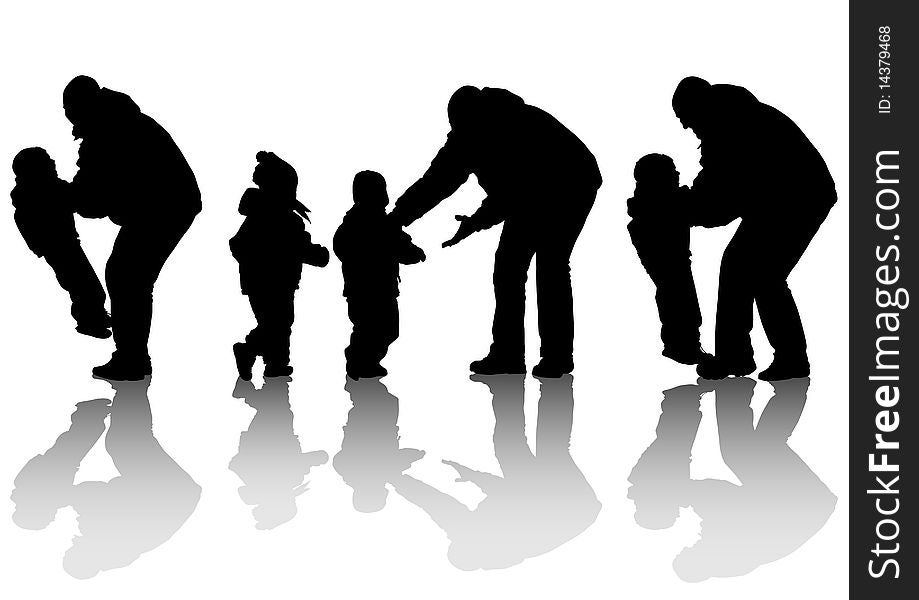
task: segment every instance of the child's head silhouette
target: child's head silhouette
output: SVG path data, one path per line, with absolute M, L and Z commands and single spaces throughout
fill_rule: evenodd
M 676 190 L 679 186 L 679 174 L 672 159 L 666 155 L 653 153 L 645 156 L 638 160 L 634 169 L 634 175 L 636 183 L 636 190 L 659 191 Z
M 256 155 L 257 164 L 253 173 L 253 181 L 261 190 L 277 193 L 284 196 L 295 197 L 298 183 L 298 176 L 296 170 L 288 163 L 272 152 L 266 151 L 259 151 Z
M 373 171 L 361 171 L 355 175 L 353 183 L 353 195 L 355 204 L 359 204 L 363 206 L 374 206 L 380 208 L 385 208 L 389 202 L 385 179 L 380 173 Z
M 15 156 L 12 165 L 12 169 L 18 182 L 25 181 L 31 181 L 56 178 L 57 175 L 55 163 L 44 149 L 39 147 L 25 148 Z

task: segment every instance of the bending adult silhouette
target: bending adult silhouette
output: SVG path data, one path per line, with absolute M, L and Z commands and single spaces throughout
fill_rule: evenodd
M 674 570 L 683 580 L 695 582 L 714 577 L 730 577 L 746 574 L 758 567 L 789 555 L 820 531 L 834 511 L 837 498 L 808 466 L 788 445 L 788 439 L 796 427 L 805 406 L 809 378 L 791 379 L 773 383 L 775 393 L 764 409 L 755 427 L 751 405 L 755 382 L 748 378 L 732 378 L 713 382 L 700 381 L 700 385 L 686 385 L 666 391 L 655 441 L 643 454 L 631 473 L 629 495 L 636 505 L 635 519 L 641 526 L 651 529 L 669 528 L 676 520 L 680 507 L 691 507 L 701 519 L 701 538 L 692 546 L 683 550 L 673 561 Z M 699 398 L 713 387 L 720 450 L 723 460 L 741 483 L 740 487 L 723 479 L 692 480 L 689 474 L 690 454 L 700 422 Z
M 803 325 L 786 280 L 837 200 L 834 181 L 820 153 L 789 117 L 760 101 L 746 89 L 731 85 L 712 85 L 696 76 L 682 79 L 673 96 L 673 110 L 685 128 L 692 129 L 701 142 L 701 169 L 690 190 L 696 213 L 694 223 L 708 227 L 723 226 L 740 217 L 741 222 L 722 259 L 719 283 L 715 338 L 715 356 L 702 359 L 697 370 L 701 377 L 718 380 L 730 375 L 745 376 L 755 371 L 750 333 L 753 323 L 753 303 L 758 307 L 763 328 L 775 352 L 773 364 L 759 374 L 760 379 L 771 380 L 805 377 L 810 374 Z
M 524 338 L 525 283 L 530 264 L 535 256 L 538 315 L 542 359 L 532 373 L 544 377 L 557 377 L 573 371 L 573 305 L 570 272 L 570 255 L 592 207 L 602 180 L 596 160 L 581 140 L 551 115 L 504 89 L 463 86 L 452 95 L 447 108 L 451 129 L 443 146 L 424 175 L 399 198 L 391 215 L 402 227 L 412 223 L 454 192 L 473 174 L 487 195 L 479 209 L 470 216 L 456 216 L 461 223 L 455 236 L 443 245 L 452 246 L 476 232 L 504 222 L 494 266 L 495 309 L 492 346 L 487 356 L 469 366 L 477 374 L 516 374 L 524 372 Z
M 472 510 L 454 498 L 408 475 L 402 475 L 393 482 L 396 492 L 423 509 L 447 534 L 450 540 L 448 558 L 455 567 L 464 570 L 508 568 L 532 557 L 547 553 L 580 535 L 595 522 L 601 507 L 592 488 L 569 454 L 574 402 L 571 375 L 541 380 L 535 454 L 529 449 L 525 433 L 523 375 L 473 376 L 473 380 L 486 384 L 492 394 L 495 418 L 494 451 L 502 472 L 501 476 L 474 470 L 453 461 L 442 461 L 457 470 L 459 482 L 472 482 L 487 496 Z
M 272 529 L 293 519 L 297 513 L 297 497 L 307 490 L 308 482 L 304 481 L 313 467 L 325 464 L 328 460 L 328 454 L 322 450 L 303 452 L 298 436 L 294 433 L 293 424 L 294 415 L 289 400 L 289 377 L 265 378 L 262 388 L 258 389 L 249 381 L 239 379 L 233 393 L 234 398 L 240 398 L 257 411 L 247 430 L 241 433 L 238 452 L 229 463 L 229 468 L 245 483 L 238 490 L 239 496 L 247 505 L 251 505 L 257 529 Z
M 384 509 L 388 495 L 387 483 L 395 479 L 426 453 L 422 450 L 400 447 L 398 420 L 399 412 L 399 399 L 389 392 L 385 384 L 378 378 L 348 379 L 345 386 L 352 403 L 343 431 L 342 448 L 333 458 L 333 468 L 353 490 L 352 501 L 355 510 L 365 513 L 377 512 Z
M 202 490 L 183 469 L 166 453 L 153 434 L 151 410 L 147 393 L 149 377 L 140 381 L 112 383 L 115 393 L 113 400 L 101 399 L 78 403 L 69 430 L 63 433 L 48 451 L 31 459 L 16 477 L 12 498 L 15 504 L 14 521 L 25 529 L 43 529 L 53 521 L 59 508 L 72 506 L 78 515 L 79 534 L 62 559 L 65 570 L 75 578 L 88 579 L 103 571 L 128 566 L 143 554 L 156 548 L 170 539 L 195 511 Z M 120 475 L 108 481 L 86 481 L 73 485 L 80 464 L 105 430 L 104 420 L 108 415 L 110 420 L 104 446 Z
M 92 78 L 80 74 L 66 86 L 63 95 L 64 112 L 72 124 L 74 137 L 81 140 L 76 174 L 70 187 L 78 214 L 90 218 L 108 218 L 121 227 L 105 269 L 105 279 L 111 302 L 112 329 L 116 348 L 109 363 L 93 368 L 93 375 L 111 380 L 139 380 L 152 372 L 147 346 L 152 316 L 153 288 L 163 266 L 201 209 L 201 197 L 195 177 L 181 152 L 165 129 L 141 111 L 128 95 L 99 86 Z

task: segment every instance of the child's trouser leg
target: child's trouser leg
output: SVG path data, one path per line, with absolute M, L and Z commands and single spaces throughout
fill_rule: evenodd
M 658 288 L 655 296 L 661 321 L 661 338 L 666 348 L 677 350 L 694 350 L 700 347 L 700 334 L 701 316 L 697 294 L 691 270 L 688 263 L 684 269 L 676 270 L 668 274 L 667 280 L 658 282 Z
M 103 286 L 80 245 L 76 244 L 63 248 L 57 253 L 46 255 L 47 262 L 53 270 L 60 285 L 71 297 L 71 314 L 77 323 L 98 326 L 108 326 L 108 316 L 105 310 L 105 302 L 106 296 Z
M 249 297 L 258 325 L 246 338 L 246 342 L 254 353 L 261 355 L 264 359 L 267 367 L 278 368 L 288 366 L 290 357 L 290 338 L 292 326 L 294 319 L 294 290 L 280 290 L 268 292 L 250 293 Z
M 385 296 L 379 298 L 375 304 L 374 334 L 367 358 L 370 365 L 378 365 L 385 357 L 391 344 L 399 337 L 399 316 L 398 305 L 396 296 Z
M 358 367 L 367 363 L 368 346 L 370 341 L 370 329 L 372 325 L 372 315 L 368 313 L 368 306 L 372 304 L 367 302 L 365 298 L 359 297 L 350 297 L 346 300 L 348 304 L 348 316 L 352 323 L 352 331 L 349 344 L 344 353 L 347 365 L 351 367 Z

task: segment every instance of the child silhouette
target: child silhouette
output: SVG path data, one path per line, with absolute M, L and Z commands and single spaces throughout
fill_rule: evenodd
M 399 264 L 416 264 L 425 260 L 425 254 L 385 211 L 389 201 L 385 180 L 381 174 L 371 171 L 363 171 L 355 175 L 353 183 L 354 206 L 347 212 L 333 239 L 334 252 L 341 262 L 344 281 L 344 294 L 348 303 L 348 313 L 353 326 L 350 344 L 345 351 L 347 375 L 354 379 L 383 376 L 388 372 L 379 364 L 399 334 L 399 316 L 397 300 L 399 293 Z
M 83 251 L 75 225 L 68 184 L 58 177 L 55 163 L 44 149 L 35 147 L 22 150 L 15 157 L 12 165 L 17 183 L 11 193 L 15 222 L 28 246 L 36 256 L 44 258 L 54 272 L 61 287 L 70 294 L 71 302 L 71 313 L 77 324 L 76 330 L 82 334 L 102 339 L 110 337 L 111 320 L 104 306 L 106 294 L 94 270 Z
M 661 323 L 661 338 L 664 344 L 662 355 L 682 364 L 697 364 L 705 355 L 700 344 L 701 314 L 691 267 L 690 236 L 691 223 L 688 204 L 689 188 L 679 186 L 679 175 L 671 158 L 661 154 L 649 154 L 639 159 L 634 170 L 636 185 L 634 196 L 627 201 L 628 213 L 632 218 L 628 226 L 629 234 L 643 266 L 657 288 L 655 297 Z
M 246 217 L 238 232 L 230 241 L 231 251 L 239 266 L 242 293 L 248 296 L 257 324 L 242 342 L 234 344 L 233 348 L 240 377 L 247 381 L 252 379 L 252 368 L 257 356 L 262 356 L 265 363 L 264 377 L 282 377 L 291 375 L 293 370 L 290 364 L 290 338 L 294 317 L 294 296 L 301 279 L 302 263 L 324 268 L 329 262 L 329 252 L 325 247 L 313 243 L 304 225 L 308 210 L 296 197 L 298 178 L 295 169 L 272 152 L 261 151 L 256 154 L 257 163 L 252 178 L 257 187 L 245 190 L 238 211 Z

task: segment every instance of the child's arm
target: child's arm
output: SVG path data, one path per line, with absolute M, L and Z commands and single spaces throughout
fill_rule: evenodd
M 424 251 L 413 243 L 411 238 L 406 232 L 399 230 L 396 247 L 396 257 L 400 263 L 408 265 L 423 262 L 426 258 Z
M 316 267 L 324 267 L 328 265 L 330 257 L 328 249 L 321 245 L 312 242 L 310 234 L 304 230 L 304 235 L 301 246 L 301 262 Z

